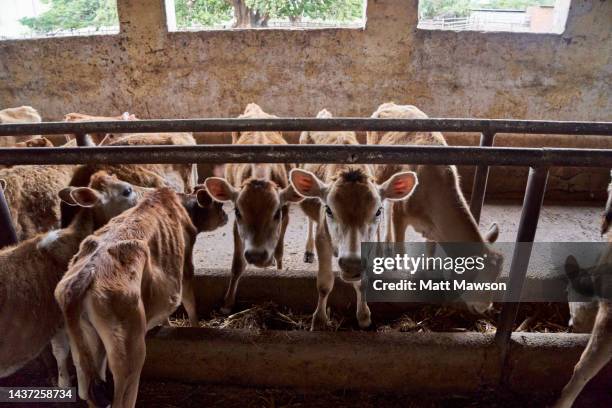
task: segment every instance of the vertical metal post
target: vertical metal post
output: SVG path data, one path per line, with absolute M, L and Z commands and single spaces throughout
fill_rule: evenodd
M 86 134 L 76 134 L 76 136 L 77 146 L 81 147 L 85 147 L 92 146 L 93 144 L 92 140 L 90 135 Z
M 476 169 L 473 184 L 470 202 L 470 210 L 478 225 L 480 221 L 480 218 L 485 196 L 489 170 L 489 166 L 485 165 L 479 165 Z M 494 141 L 495 133 L 488 131 L 484 131 L 481 135 L 480 146 L 491 147 Z
M 14 245 L 18 242 L 17 235 L 14 226 L 12 222 L 10 211 L 7 204 L 2 188 L 0 186 L 0 249 L 7 246 Z
M 549 170 L 548 167 L 538 167 L 530 169 L 521 215 L 517 236 L 510 269 L 508 287 L 498 323 L 495 341 L 500 351 L 502 370 L 504 369 L 509 348 L 512 329 L 515 322 L 519 306 L 516 300 L 520 298 L 529 263 L 534 239 L 545 192 Z

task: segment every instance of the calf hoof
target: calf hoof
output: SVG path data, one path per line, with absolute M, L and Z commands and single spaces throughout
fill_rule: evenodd
M 320 318 L 314 317 L 312 321 L 311 327 L 311 331 L 323 331 L 327 330 L 329 326 L 328 324 L 328 320 L 324 318 Z
M 306 263 L 314 263 L 315 259 L 315 257 L 314 253 L 309 251 L 305 251 L 303 261 Z
M 369 314 L 366 316 L 362 316 L 358 317 L 358 322 L 360 329 L 364 330 L 370 328 L 372 324 L 371 318 Z
M 101 408 L 105 408 L 110 406 L 112 402 L 113 391 L 108 383 L 105 382 L 100 379 L 95 379 L 90 385 L 89 393 L 90 401 L 93 406 Z

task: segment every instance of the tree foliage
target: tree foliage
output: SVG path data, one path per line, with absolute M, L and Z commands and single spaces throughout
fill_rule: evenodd
M 97 28 L 109 26 L 118 26 L 118 20 L 116 4 L 116 0 L 41 0 L 41 2 L 50 6 L 47 11 L 36 17 L 26 17 L 19 20 L 21 24 L 28 27 L 35 32 L 40 33 L 46 33 L 58 30 L 75 29 L 90 27 Z

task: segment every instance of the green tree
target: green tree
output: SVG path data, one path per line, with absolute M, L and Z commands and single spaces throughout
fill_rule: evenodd
M 226 0 L 175 0 L 176 25 L 180 28 L 185 28 L 196 25 L 200 25 L 207 26 L 219 24 L 231 20 L 232 16 L 232 5 Z
M 42 3 L 51 5 L 47 11 L 36 17 L 26 17 L 19 20 L 21 24 L 28 27 L 37 33 L 47 33 L 59 30 L 84 28 L 89 27 L 98 28 L 108 26 L 118 26 L 118 20 L 116 4 L 116 0 L 41 0 Z

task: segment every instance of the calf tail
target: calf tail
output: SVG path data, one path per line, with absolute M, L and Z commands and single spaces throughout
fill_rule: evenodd
M 60 281 L 55 291 L 55 297 L 63 313 L 67 330 L 70 340 L 75 364 L 82 374 L 79 378 L 79 396 L 83 399 L 93 402 L 97 407 L 108 406 L 112 403 L 112 394 L 109 394 L 106 384 L 100 377 L 90 348 L 81 325 L 81 316 L 83 312 L 83 300 L 94 279 L 95 267 L 88 265 L 75 274 L 69 275 Z

